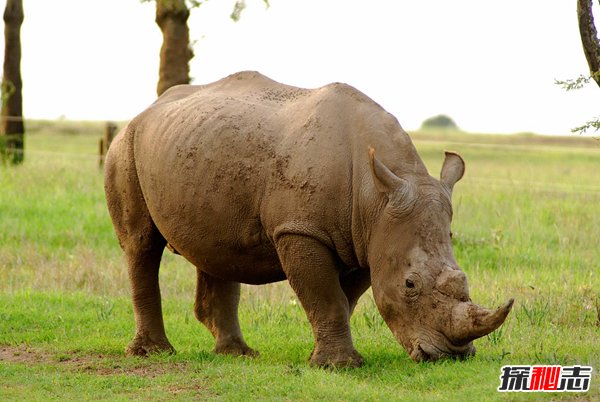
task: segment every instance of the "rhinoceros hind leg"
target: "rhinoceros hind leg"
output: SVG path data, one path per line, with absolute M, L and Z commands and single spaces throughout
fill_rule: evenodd
M 152 220 L 141 191 L 132 157 L 128 157 L 124 141 L 126 139 L 121 133 L 113 142 L 106 160 L 106 177 L 105 188 L 108 207 L 120 244 L 126 255 L 136 324 L 136 336 L 126 349 L 127 355 L 144 355 L 155 352 L 170 352 L 174 351 L 165 334 L 161 305 L 161 298 L 158 275 L 161 258 L 166 242 Z
M 147 228 L 135 239 L 128 239 L 123 246 L 127 256 L 133 304 L 136 321 L 136 335 L 126 349 L 126 354 L 142 356 L 152 353 L 168 352 L 172 354 L 175 350 L 169 342 L 165 333 L 161 303 L 161 297 L 158 278 L 160 262 L 165 243 L 163 238 L 153 225 L 148 224 Z
M 329 249 L 319 241 L 307 236 L 295 235 L 282 235 L 277 242 L 277 249 L 281 263 L 291 286 L 299 298 L 311 324 L 315 341 L 315 346 L 310 358 L 310 363 L 315 366 L 326 367 L 357 367 L 363 364 L 363 359 L 353 346 L 349 324 L 350 310 L 348 299 L 340 283 L 339 269 L 337 260 Z
M 226 354 L 238 356 L 248 356 L 253 357 L 258 356 L 258 352 L 249 347 L 244 341 L 238 318 L 238 308 L 240 296 L 240 283 L 227 281 L 216 278 L 205 273 L 197 267 L 197 282 L 195 308 L 196 318 L 206 326 L 214 336 L 216 342 L 214 352 L 220 354 Z
M 127 255 L 134 310 L 136 321 L 136 335 L 126 349 L 126 354 L 142 356 L 152 353 L 159 353 L 163 352 L 174 353 L 174 348 L 169 342 L 165 333 L 161 304 L 161 298 L 158 277 L 159 268 L 164 242 L 158 239 L 163 237 L 157 233 L 155 242 L 150 246 L 145 244 L 146 236 L 140 236 L 139 243 L 134 246 L 124 247 Z

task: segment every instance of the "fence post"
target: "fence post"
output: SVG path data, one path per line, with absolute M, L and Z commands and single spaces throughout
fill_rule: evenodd
M 110 122 L 106 122 L 103 136 L 99 142 L 99 167 L 102 168 L 104 163 L 105 156 L 115 135 L 117 127 L 114 123 L 109 121 Z

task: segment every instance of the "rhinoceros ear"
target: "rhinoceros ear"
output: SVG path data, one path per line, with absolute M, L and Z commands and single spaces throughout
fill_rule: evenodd
M 368 151 L 370 168 L 374 181 L 376 187 L 379 192 L 389 194 L 402 185 L 406 181 L 397 176 L 375 157 L 375 150 L 370 146 Z
M 448 186 L 451 191 L 455 183 L 461 179 L 464 173 L 465 169 L 465 164 L 462 158 L 459 154 L 454 152 L 446 151 L 445 154 L 445 159 L 441 171 L 441 181 Z

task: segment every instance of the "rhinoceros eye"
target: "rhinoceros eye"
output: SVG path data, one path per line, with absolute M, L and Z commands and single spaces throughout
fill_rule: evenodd
M 405 284 L 407 288 L 411 288 L 411 289 L 415 287 L 415 286 L 414 282 L 410 279 L 406 279 Z

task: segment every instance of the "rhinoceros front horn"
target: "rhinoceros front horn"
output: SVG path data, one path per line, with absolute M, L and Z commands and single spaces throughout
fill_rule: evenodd
M 473 340 L 484 336 L 492 332 L 502 324 L 511 310 L 514 299 L 510 299 L 507 303 L 495 310 L 490 310 L 477 305 L 471 302 L 462 302 L 455 306 L 452 312 L 451 327 L 449 337 L 455 345 L 459 346 L 467 344 Z

